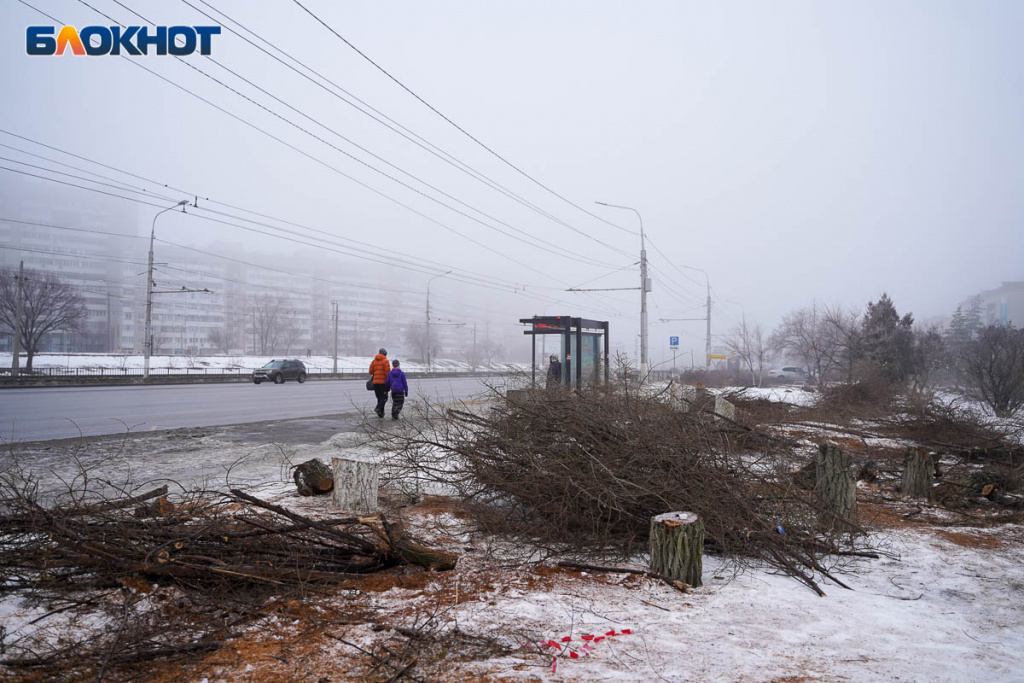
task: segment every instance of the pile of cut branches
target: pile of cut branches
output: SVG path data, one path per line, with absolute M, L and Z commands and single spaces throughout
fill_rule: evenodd
M 652 396 L 635 391 L 598 389 L 583 392 L 543 391 L 520 393 L 483 411 L 449 410 L 420 405 L 421 417 L 404 431 L 381 431 L 378 436 L 393 454 L 392 471 L 450 486 L 466 500 L 489 503 L 489 511 L 501 510 L 502 516 L 482 515 L 479 520 L 494 530 L 515 533 L 558 554 L 618 552 L 627 555 L 646 549 L 651 517 L 669 511 L 695 511 L 704 521 L 709 547 L 738 558 L 759 559 L 800 579 L 820 592 L 812 577 L 815 572 L 831 576 L 837 557 L 857 552 L 858 535 L 817 527 L 819 512 L 813 493 L 793 487 L 786 459 L 776 455 L 790 450 L 792 443 L 696 410 L 684 411 L 666 395 Z
M 0 474 L 0 598 L 21 597 L 23 606 L 44 612 L 36 619 L 17 628 L 0 629 L 0 665 L 8 670 L 67 677 L 75 672 L 96 681 L 106 672 L 158 658 L 189 656 L 218 648 L 235 630 L 263 617 L 271 604 L 305 598 L 333 585 L 396 565 L 410 563 L 439 568 L 454 566 L 454 557 L 412 543 L 400 523 L 390 524 L 382 516 L 317 519 L 299 514 L 241 491 L 186 491 L 169 496 L 167 485 L 132 496 L 125 492 L 89 490 L 83 481 L 56 501 L 41 502 L 31 482 Z

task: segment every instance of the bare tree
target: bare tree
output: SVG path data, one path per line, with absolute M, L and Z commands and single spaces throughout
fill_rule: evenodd
M 947 373 L 949 356 L 946 346 L 946 342 L 936 326 L 931 326 L 926 328 L 913 330 L 913 355 L 912 364 L 914 369 L 910 381 L 909 387 L 913 392 L 924 395 L 931 393 L 935 376 Z
M 504 355 L 504 349 L 500 342 L 491 339 L 488 337 L 478 344 L 478 353 L 483 363 L 487 366 L 491 366 L 495 359 Z
M 60 279 L 56 274 L 25 270 L 21 294 L 21 344 L 27 355 L 26 370 L 31 372 L 34 357 L 43 338 L 49 333 L 62 330 L 72 332 L 81 329 L 85 322 L 86 312 L 84 301 L 77 289 Z M 16 328 L 15 322 L 18 303 L 18 274 L 13 268 L 1 268 L 0 273 L 0 324 L 12 331 Z
M 218 327 L 210 330 L 207 338 L 210 344 L 217 350 L 225 355 L 229 355 L 231 350 L 235 346 L 233 337 L 230 331 L 225 327 Z
M 779 352 L 799 358 L 804 365 L 816 375 L 818 384 L 822 385 L 835 368 L 836 360 L 840 354 L 824 314 L 824 310 L 816 304 L 808 308 L 800 309 L 787 314 L 772 335 L 771 346 Z
M 848 310 L 838 305 L 824 308 L 822 312 L 823 320 L 823 328 L 822 333 L 827 337 L 827 342 L 821 346 L 831 354 L 831 364 L 842 371 L 845 382 L 849 384 L 853 382 L 855 365 L 861 353 L 861 323 L 859 314 L 852 310 Z
M 290 312 L 290 303 L 286 298 L 273 295 L 259 295 L 252 298 L 250 316 L 250 331 L 254 336 L 256 347 L 253 351 L 260 355 L 274 354 L 283 351 L 287 354 L 300 336 L 300 332 L 294 318 Z
M 475 343 L 470 343 L 463 351 L 463 357 L 469 366 L 471 372 L 475 372 L 481 364 L 482 361 L 481 346 Z
M 725 340 L 726 347 L 741 360 L 751 374 L 751 384 L 761 387 L 764 367 L 770 355 L 770 349 L 760 324 L 756 323 L 752 325 L 748 324 L 744 318 L 741 323 L 732 329 Z
M 301 330 L 296 319 L 289 311 L 285 310 L 280 317 L 277 349 L 286 355 L 290 355 L 292 348 L 298 341 L 301 337 Z
M 961 376 L 969 392 L 992 408 L 997 417 L 1011 417 L 1024 406 L 1024 330 L 1012 327 L 990 326 L 979 330 L 976 338 L 965 344 L 961 361 Z
M 425 361 L 427 354 L 427 334 L 425 324 L 414 324 L 407 327 L 404 332 L 402 340 L 418 354 L 418 359 Z

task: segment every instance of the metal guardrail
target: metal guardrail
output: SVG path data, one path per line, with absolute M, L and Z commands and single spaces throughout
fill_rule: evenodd
M 19 374 L 18 378 L 12 377 L 8 367 L 0 370 L 0 389 L 11 389 L 35 387 L 82 386 L 109 386 L 140 385 L 144 383 L 142 370 L 96 368 L 105 372 L 91 372 L 84 368 L 44 368 L 29 374 Z M 151 369 L 148 384 L 233 383 L 252 382 L 252 369 L 225 370 L 197 369 L 162 369 L 158 372 Z M 447 378 L 501 376 L 509 373 L 502 371 L 482 371 L 474 372 L 451 369 L 439 369 L 432 372 L 406 372 L 409 379 L 426 378 Z M 364 381 L 368 376 L 368 371 L 345 369 L 335 373 L 329 370 L 314 369 L 306 372 L 308 381 L 353 380 Z
M 143 377 L 144 371 L 140 368 L 48 368 L 34 368 L 31 372 L 21 369 L 18 376 L 25 379 L 36 377 L 63 377 L 72 378 L 81 377 L 85 378 L 102 377 L 116 378 L 121 377 Z M 254 368 L 151 368 L 150 377 L 169 376 L 244 376 L 251 379 Z M 336 374 L 330 369 L 308 368 L 305 373 L 311 378 L 323 376 L 335 377 L 340 376 L 364 377 L 368 375 L 367 370 L 355 369 L 339 369 Z M 472 371 L 450 368 L 437 368 L 428 374 L 435 375 L 466 373 Z M 7 367 L 0 367 L 0 378 L 11 379 L 11 369 Z

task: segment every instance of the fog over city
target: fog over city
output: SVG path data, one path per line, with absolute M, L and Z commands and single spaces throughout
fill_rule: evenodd
M 703 363 L 707 293 L 710 287 L 713 350 L 743 318 L 771 330 L 787 312 L 816 303 L 861 309 L 884 293 L 920 323 L 943 323 L 964 300 L 1024 278 L 1024 127 L 1024 5 L 1003 2 L 737 3 L 480 2 L 376 3 L 106 0 L 27 0 L 0 4 L 0 92 L 0 265 L 13 266 L 59 248 L 29 248 L 21 237 L 37 223 L 133 235 L 117 242 L 116 270 L 96 274 L 92 294 L 138 302 L 154 215 L 186 198 L 190 206 L 160 215 L 155 250 L 157 287 L 211 289 L 188 295 L 196 311 L 216 300 L 224 320 L 254 315 L 253 298 L 270 293 L 303 304 L 307 330 L 288 350 L 328 354 L 332 301 L 338 301 L 343 354 L 367 354 L 384 344 L 416 357 L 415 327 L 424 322 L 428 280 L 438 353 L 455 359 L 476 339 L 504 360 L 529 360 L 530 344 L 517 320 L 535 315 L 570 315 L 610 322 L 612 351 L 638 355 L 641 216 L 653 288 L 648 296 L 651 364 L 670 362 L 669 335 L 681 337 L 679 355 Z M 87 57 L 26 55 L 26 26 L 37 25 L 218 25 L 210 56 Z M 103 350 L 138 349 L 142 334 L 108 339 Z M 259 354 L 259 342 L 232 338 L 226 349 Z M 194 342 L 166 338 L 165 353 L 182 352 Z

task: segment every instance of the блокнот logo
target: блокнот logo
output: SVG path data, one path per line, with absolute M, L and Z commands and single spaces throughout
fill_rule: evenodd
M 182 56 L 194 53 L 198 47 L 201 55 L 210 55 L 212 35 L 220 34 L 222 28 L 218 26 L 127 26 L 88 26 L 78 31 L 72 26 L 64 26 L 57 32 L 56 26 L 29 26 L 26 31 L 26 51 L 28 55 L 39 56 L 63 55 L 68 47 L 74 55 L 100 56 L 105 55 L 147 55 L 150 46 L 156 47 L 156 55 L 167 55 Z M 180 38 L 184 39 L 183 45 L 176 42 Z

